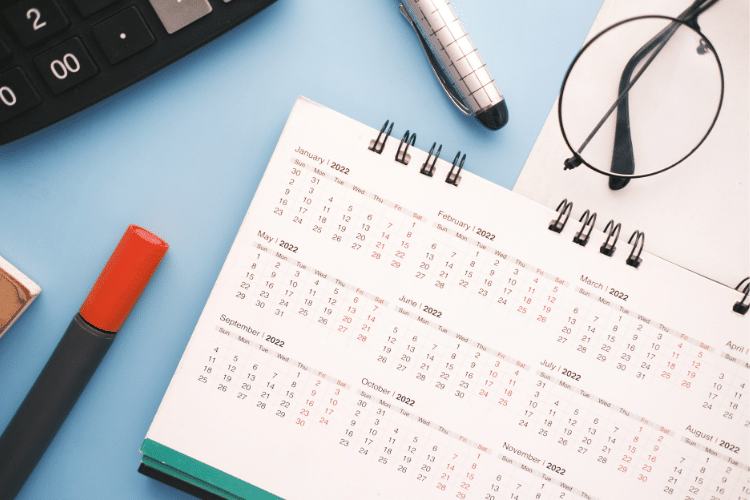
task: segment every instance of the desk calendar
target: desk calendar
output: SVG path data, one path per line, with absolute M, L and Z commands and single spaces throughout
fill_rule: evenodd
M 599 252 L 605 235 L 595 229 L 586 247 L 571 242 L 580 224 L 572 219 L 560 234 L 547 229 L 556 213 L 462 170 L 455 186 L 445 181 L 452 164 L 438 159 L 432 177 L 420 172 L 429 155 L 413 146 L 405 152 L 397 137 L 387 138 L 380 155 L 371 150 L 378 131 L 300 97 L 296 103 L 252 203 L 143 444 L 143 466 L 225 498 L 266 498 L 264 491 L 283 498 L 377 499 L 381 498 L 512 500 L 592 499 L 743 500 L 750 498 L 749 319 L 731 309 L 742 295 L 644 252 L 638 269 L 625 263 L 632 246 L 621 238 L 611 258 Z

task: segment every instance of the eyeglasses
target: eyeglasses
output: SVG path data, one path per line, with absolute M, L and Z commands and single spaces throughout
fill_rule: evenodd
M 565 76 L 558 101 L 558 117 L 563 137 L 573 156 L 564 162 L 564 169 L 571 169 L 583 164 L 597 172 L 609 177 L 609 187 L 614 190 L 622 189 L 633 179 L 659 174 L 680 164 L 703 144 L 716 122 L 723 102 L 724 80 L 721 62 L 712 44 L 700 31 L 696 18 L 719 0 L 696 0 L 677 18 L 657 15 L 641 16 L 624 20 L 607 28 L 587 42 L 574 59 Z

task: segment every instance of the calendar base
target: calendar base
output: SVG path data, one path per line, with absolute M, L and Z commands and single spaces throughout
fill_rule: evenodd
M 143 463 L 141 463 L 138 469 L 138 472 L 153 479 L 157 480 L 172 487 L 187 493 L 201 500 L 225 500 L 225 498 L 207 491 L 194 485 L 158 470 L 150 467 Z
M 140 449 L 143 455 L 138 472 L 203 500 L 245 500 L 249 499 L 282 500 L 274 495 L 196 460 L 147 438 Z

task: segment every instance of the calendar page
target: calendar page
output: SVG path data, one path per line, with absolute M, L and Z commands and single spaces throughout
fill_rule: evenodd
M 474 499 L 478 500 L 573 499 L 745 500 L 750 498 L 748 318 L 731 310 L 742 294 L 643 252 L 639 268 L 625 264 L 632 248 L 623 234 L 611 258 L 599 252 L 605 234 L 595 229 L 586 247 L 572 241 L 581 224 L 571 219 L 560 234 L 547 229 L 556 213 L 463 170 L 457 186 L 444 182 L 453 165 L 439 159 L 432 177 L 420 172 L 429 154 L 411 146 L 403 163 L 396 161 L 400 135 L 388 138 L 381 155 L 370 150 L 378 131 L 299 97 L 144 443 L 144 456 L 201 484 L 214 484 L 226 498 L 244 498 L 248 484 L 287 499 Z M 157 459 L 147 449 L 167 450 Z

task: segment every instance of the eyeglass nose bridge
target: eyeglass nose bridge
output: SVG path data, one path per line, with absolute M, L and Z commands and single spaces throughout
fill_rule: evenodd
M 706 44 L 706 40 L 702 38 L 700 39 L 699 45 L 696 49 L 696 51 L 699 55 L 703 55 L 707 54 L 709 50 L 709 46 Z

